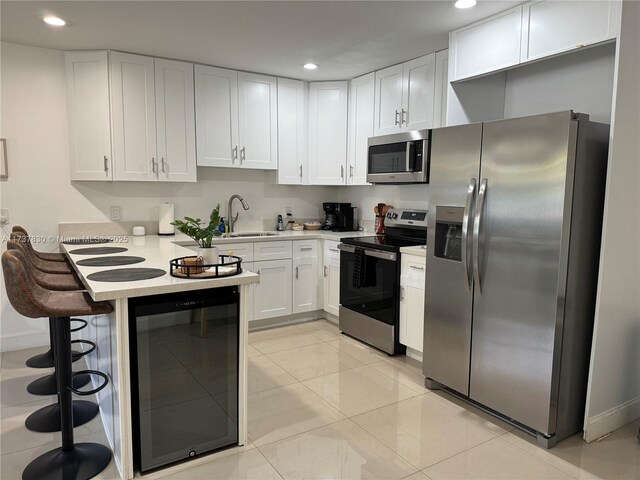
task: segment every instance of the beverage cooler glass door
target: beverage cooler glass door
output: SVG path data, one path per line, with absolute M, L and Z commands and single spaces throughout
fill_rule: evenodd
M 142 472 L 199 454 L 234 444 L 238 442 L 238 395 L 239 295 L 237 286 L 136 298 L 129 301 L 129 315 L 131 342 L 132 403 L 134 439 L 134 455 L 137 465 Z

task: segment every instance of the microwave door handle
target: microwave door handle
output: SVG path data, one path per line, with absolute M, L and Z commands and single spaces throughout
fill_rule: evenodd
M 473 217 L 471 210 L 476 188 L 476 179 L 472 177 L 468 186 L 468 187 L 463 216 L 461 242 L 461 256 L 465 286 L 470 292 L 472 284 L 472 278 L 470 264 L 470 259 L 473 257 L 470 254 L 471 241 L 469 241 L 469 235 L 473 229 L 472 222 Z
M 474 275 L 474 279 L 479 293 L 482 293 L 480 268 L 482 264 L 480 257 L 480 237 L 483 232 L 481 232 L 484 215 L 487 187 L 487 179 L 485 178 L 481 181 L 478 193 L 478 200 L 476 208 L 473 229 L 473 249 L 472 253 L 473 257 Z M 484 240 L 483 243 L 482 248 L 484 248 Z
M 415 170 L 415 166 L 413 161 L 412 160 L 414 156 L 414 143 L 413 141 L 409 141 L 406 145 L 406 165 L 405 172 L 412 172 Z

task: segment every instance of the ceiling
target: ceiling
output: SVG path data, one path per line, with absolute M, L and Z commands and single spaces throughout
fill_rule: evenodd
M 347 79 L 447 47 L 449 31 L 507 9 L 520 2 L 479 0 L 477 7 L 466 10 L 455 9 L 451 1 L 16 1 L 1 0 L 0 6 L 2 41 L 63 50 L 112 49 L 307 80 Z M 66 19 L 71 25 L 61 28 L 55 28 L 42 23 L 41 16 L 52 14 Z M 308 62 L 317 63 L 320 67 L 314 71 L 306 71 L 301 66 Z

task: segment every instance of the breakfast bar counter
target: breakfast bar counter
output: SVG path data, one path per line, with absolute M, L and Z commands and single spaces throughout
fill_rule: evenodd
M 141 415 L 138 410 L 168 407 L 163 379 L 157 372 L 163 369 L 181 379 L 188 377 L 195 386 L 171 387 L 179 394 L 186 391 L 200 403 L 205 424 L 214 409 L 202 407 L 202 398 L 188 390 L 199 388 L 216 407 L 220 405 L 218 416 L 228 417 L 233 443 L 242 446 L 247 442 L 247 357 L 248 339 L 247 302 L 249 284 L 259 283 L 259 275 L 247 271 L 236 275 L 213 278 L 180 278 L 169 275 L 169 263 L 172 259 L 194 255 L 194 251 L 176 243 L 176 237 L 146 236 L 142 237 L 116 237 L 109 243 L 78 245 L 61 244 L 61 249 L 67 256 L 91 297 L 97 301 L 109 301 L 115 309 L 112 314 L 86 318 L 90 326 L 82 331 L 82 338 L 96 343 L 97 349 L 85 357 L 89 368 L 101 371 L 109 377 L 109 385 L 97 394 L 101 418 L 119 471 L 123 479 L 132 479 L 140 470 L 140 459 L 145 453 L 140 454 L 140 437 L 152 430 L 168 429 L 166 425 L 145 425 L 146 411 Z M 233 367 L 228 384 L 234 384 L 222 402 L 211 392 L 212 388 L 191 371 L 189 375 L 181 374 L 177 367 L 191 368 L 181 355 L 190 355 L 201 368 L 206 359 L 211 370 L 220 362 L 226 362 Z M 134 316 L 135 306 L 151 299 L 157 303 L 168 299 L 173 301 L 181 295 L 192 300 L 180 304 L 173 314 L 146 315 L 137 335 Z M 179 337 L 153 342 L 148 339 L 159 325 L 166 331 L 173 329 L 187 339 L 180 352 L 178 343 L 168 344 Z M 237 309 L 216 304 L 217 291 L 226 298 L 232 293 Z M 147 348 L 146 365 L 142 365 L 134 353 L 141 348 Z M 186 435 L 198 427 L 197 423 L 176 429 Z M 158 354 L 157 344 L 166 345 L 167 355 Z M 225 315 L 234 318 L 231 328 L 225 324 Z M 224 350 L 228 358 L 214 357 L 218 350 Z M 142 279 L 132 281 L 131 273 L 142 274 Z M 206 452 L 194 449 L 186 457 Z M 106 281 L 96 280 L 98 271 Z M 161 399 L 150 398 L 159 392 Z M 142 372 L 138 383 L 137 368 Z M 150 449 L 159 447 L 145 444 Z M 227 405 L 232 398 L 234 405 Z M 203 298 L 197 296 L 201 290 Z M 136 334 L 139 339 L 136 347 Z

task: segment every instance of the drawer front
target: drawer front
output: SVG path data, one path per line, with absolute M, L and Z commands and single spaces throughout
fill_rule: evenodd
M 266 242 L 254 243 L 254 260 L 257 261 L 269 260 L 288 259 L 292 259 L 292 241 L 270 241 Z
M 426 258 L 410 255 L 403 255 L 402 258 L 401 273 L 403 284 L 410 284 L 423 289 L 425 284 L 426 264 Z
M 329 260 L 334 260 L 339 262 L 340 258 L 340 253 L 337 245 L 341 242 L 330 240 L 324 240 L 324 258 L 326 263 Z
M 301 240 L 293 241 L 293 258 L 297 259 L 310 258 L 318 258 L 318 241 L 314 239 L 315 240 Z
M 245 243 L 223 244 L 214 245 L 218 247 L 220 255 L 227 254 L 231 252 L 232 255 L 241 257 L 244 262 L 252 262 L 254 259 L 254 248 L 253 243 Z

